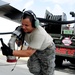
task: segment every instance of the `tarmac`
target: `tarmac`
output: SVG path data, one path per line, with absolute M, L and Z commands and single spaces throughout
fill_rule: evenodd
M 29 72 L 27 66 L 27 60 L 30 58 L 28 57 L 20 57 L 19 59 L 17 58 L 18 59 L 17 63 L 13 62 L 15 63 L 10 63 L 6 62 L 6 56 L 3 56 L 1 50 L 0 52 L 0 62 L 3 63 L 7 64 L 8 65 L 13 65 L 17 64 L 18 67 L 22 68 L 27 69 L 28 73 Z M 55 69 L 55 75 L 75 75 L 75 74 L 71 74 L 63 72 L 57 71 Z M 28 75 L 33 75 L 31 73 Z

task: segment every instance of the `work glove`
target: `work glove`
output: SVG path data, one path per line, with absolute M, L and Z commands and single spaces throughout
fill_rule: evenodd
M 1 48 L 2 52 L 3 55 L 7 56 L 11 55 L 9 56 L 13 56 L 13 50 L 8 47 L 8 46 L 4 44 Z

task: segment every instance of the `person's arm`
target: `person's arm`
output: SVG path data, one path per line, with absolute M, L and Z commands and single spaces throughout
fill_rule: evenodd
M 29 57 L 34 53 L 35 53 L 36 50 L 33 49 L 29 47 L 28 46 L 27 50 L 14 50 L 13 53 L 14 56 L 23 57 Z

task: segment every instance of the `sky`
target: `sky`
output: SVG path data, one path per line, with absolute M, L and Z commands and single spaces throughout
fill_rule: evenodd
M 75 9 L 75 0 L 2 0 L 8 3 L 12 6 L 16 8 L 21 11 L 24 9 L 28 10 L 32 10 L 36 15 L 38 17 L 44 17 L 45 15 L 45 11 L 47 10 L 53 14 L 56 15 L 61 15 L 63 12 L 66 13 L 67 17 L 67 20 L 73 20 L 74 19 L 70 14 L 71 11 L 73 11 L 74 13 Z M 19 25 L 20 24 L 7 20 L 0 17 L 0 32 L 8 32 L 9 30 L 9 32 L 13 31 L 15 27 Z M 7 25 L 8 28 L 6 28 Z
M 33 10 L 35 12 L 36 16 L 40 17 L 44 17 L 46 9 L 50 11 L 51 13 L 56 14 L 62 14 L 62 12 L 64 12 L 68 15 L 68 19 L 70 19 L 71 15 L 70 14 L 71 11 L 75 11 L 75 7 L 74 9 L 75 5 L 75 0 L 2 0 L 9 3 L 11 4 L 9 5 L 11 5 L 22 11 L 25 7 L 26 10 Z

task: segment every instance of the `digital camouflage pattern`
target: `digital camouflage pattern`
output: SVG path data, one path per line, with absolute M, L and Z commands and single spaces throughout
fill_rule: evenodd
M 55 44 L 53 43 L 54 44 L 50 47 L 49 47 L 42 51 L 38 50 L 29 58 L 27 66 L 28 66 L 30 72 L 34 74 L 35 75 L 54 75 L 55 63 Z

